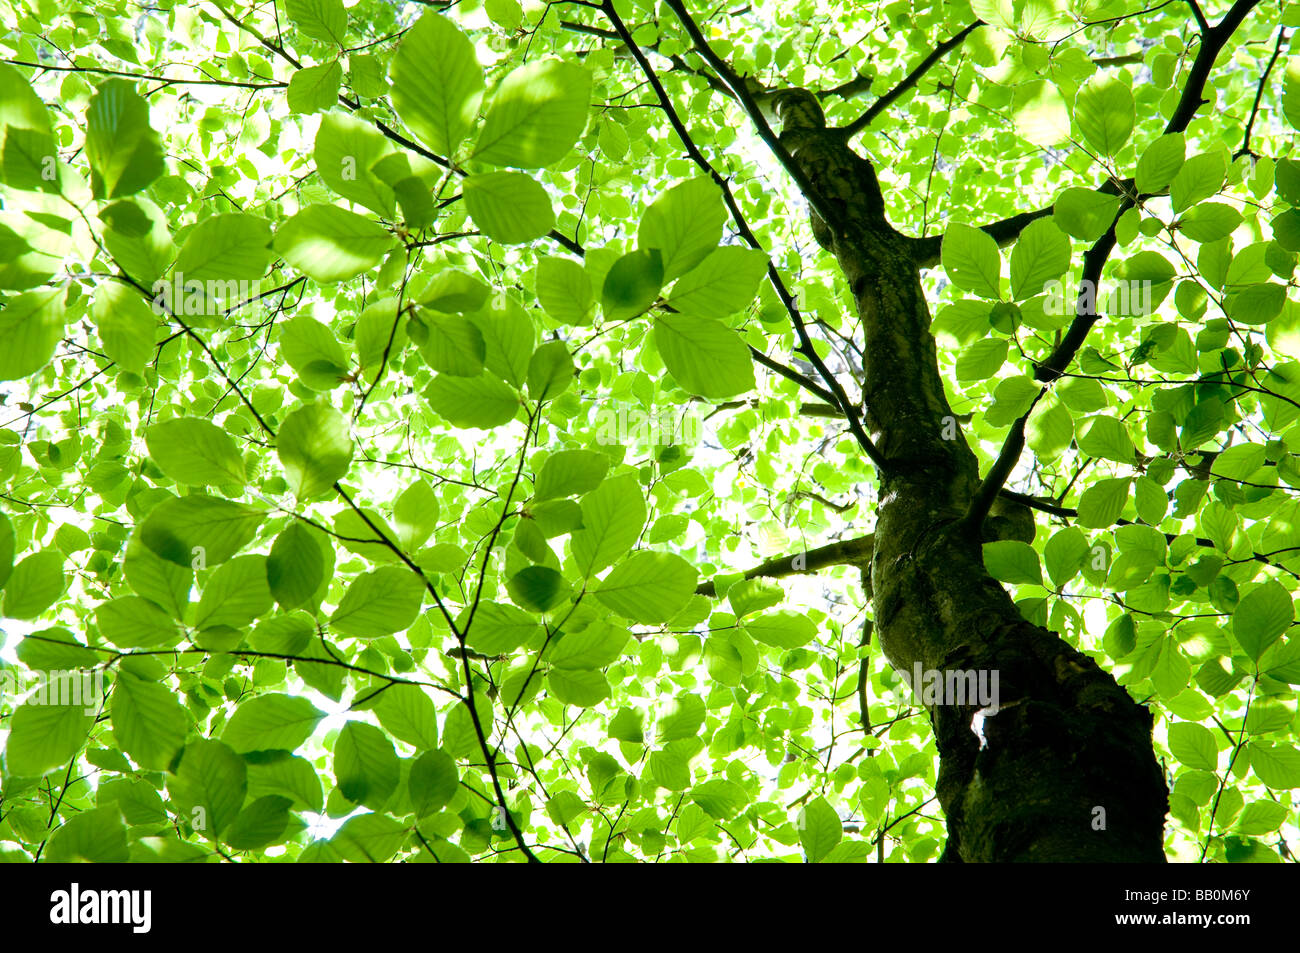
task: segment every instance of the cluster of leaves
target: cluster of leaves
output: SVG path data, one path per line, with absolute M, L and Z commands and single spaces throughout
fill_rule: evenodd
M 1019 134 L 1040 146 L 1077 146 L 1043 178 L 1065 183 L 1081 172 L 1111 189 L 1067 185 L 1056 192 L 1046 215 L 1025 226 L 1009 251 L 1009 276 L 993 236 L 964 224 L 947 227 L 941 257 L 953 298 L 936 316 L 951 401 L 958 412 L 976 411 L 975 435 L 994 442 L 1023 414 L 1033 466 L 1023 482 L 1065 522 L 1032 544 L 1011 540 L 985 544 L 986 564 L 994 578 L 1017 586 L 1025 616 L 1100 654 L 1123 685 L 1164 713 L 1173 818 L 1203 842 L 1186 855 L 1254 861 L 1289 857 L 1284 833 L 1295 821 L 1290 791 L 1300 786 L 1295 687 L 1300 680 L 1300 639 L 1294 638 L 1294 591 L 1300 575 L 1300 308 L 1290 296 L 1300 245 L 1300 162 L 1283 156 L 1300 123 L 1300 76 L 1293 67 L 1275 78 L 1277 140 L 1259 136 L 1256 111 L 1212 128 L 1197 138 L 1164 128 L 1183 98 L 1175 59 L 1185 47 L 1171 35 L 1144 62 L 1143 82 L 1075 56 L 1040 63 L 1032 41 L 1053 31 L 1050 25 L 1018 22 L 1025 63 L 1050 76 L 1014 84 L 1010 113 Z M 1034 371 L 1054 352 L 1075 317 L 1077 294 L 1104 317 L 1076 364 L 1041 400 Z M 1078 250 L 1099 243 L 1117 248 L 1104 283 L 1080 285 Z M 1077 601 L 1090 588 L 1114 603 L 1108 620 L 1088 613 Z M 1206 93 L 1227 101 L 1242 78 L 1228 74 Z M 1252 838 L 1283 829 L 1276 852 Z M 1276 157 L 1252 151 L 1273 143 Z M 1254 109 L 1269 87 L 1265 72 Z
M 17 638 L 3 645 L 5 687 L 72 672 L 102 675 L 103 698 L 1 695 L 0 856 L 10 860 L 501 860 L 932 859 L 940 845 L 933 744 L 895 673 L 860 640 L 863 595 L 846 576 L 813 591 L 735 572 L 764 557 L 867 531 L 868 471 L 841 418 L 799 415 L 804 375 L 784 364 L 796 338 L 767 269 L 789 274 L 827 361 L 851 375 L 854 327 L 846 290 L 737 116 L 697 63 L 681 25 L 650 3 L 523 6 L 503 0 L 439 11 L 313 0 L 257 7 L 217 0 L 198 5 L 21 11 L 0 63 L 1 378 L 15 415 L 0 421 L 0 606 Z M 1278 856 L 1256 838 L 1295 823 L 1297 652 L 1290 591 L 1299 568 L 1297 308 L 1285 293 L 1296 263 L 1300 163 L 1227 154 L 1211 134 L 1158 136 L 1185 77 L 1190 36 L 1161 40 L 1169 14 L 1095 25 L 1070 44 L 1044 42 L 1126 10 L 993 4 L 936 91 L 911 103 L 907 123 L 869 138 L 900 227 L 919 234 L 970 209 L 1020 211 L 1028 193 L 1055 203 L 1010 249 L 1009 292 L 998 245 L 978 229 L 947 225 L 942 262 L 956 297 L 935 317 L 952 404 L 991 447 L 1034 398 L 1032 367 L 1066 324 L 1042 289 L 1077 266 L 1074 244 L 1101 236 L 1128 193 L 1115 275 L 1154 284 L 1157 309 L 1109 314 L 1073 374 L 1033 408 L 1027 489 L 1054 498 L 1061 526 L 1028 543 L 991 543 L 988 566 L 1018 594 L 1025 612 L 1101 658 L 1159 709 L 1175 778 L 1170 844 L 1235 858 Z M 729 18 L 715 49 L 770 85 L 835 88 L 866 68 L 861 15 L 806 2 Z M 964 11 L 882 4 L 871 16 L 879 81 L 898 81 Z M 1152 79 L 1137 85 L 1089 58 L 1131 48 Z M 698 443 L 662 435 L 704 406 L 714 414 Z M 1226 72 L 1218 96 L 1240 101 L 1258 77 L 1244 67 Z M 1279 125 L 1259 122 L 1254 147 L 1282 152 Z M 1104 641 L 1095 623 L 1100 594 L 1116 597 Z M 682 133 L 697 139 L 712 169 L 683 157 Z M 1106 175 L 1135 182 L 1115 195 L 1090 191 Z M 1240 141 L 1250 102 L 1221 132 Z M 690 123 L 674 129 L 656 84 Z M 673 75 L 648 76 L 644 48 Z M 695 591 L 710 576 L 723 603 Z

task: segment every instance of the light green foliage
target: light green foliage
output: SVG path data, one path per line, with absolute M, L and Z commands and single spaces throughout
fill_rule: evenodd
M 444 6 L 305 0 L 223 4 L 209 5 L 17 4 L 0 49 L 0 559 L 1 687 L 61 670 L 103 676 L 91 699 L 1 693 L 0 854 L 23 860 L 265 859 L 338 862 L 570 860 L 933 861 L 944 836 L 934 792 L 937 758 L 924 712 L 861 629 L 871 612 L 857 567 L 794 579 L 807 550 L 872 532 L 876 477 L 822 386 L 773 275 L 857 410 L 863 362 L 908 358 L 863 351 L 863 326 L 834 257 L 815 244 L 793 186 L 665 5 L 613 3 L 653 63 L 689 149 L 604 9 L 499 0 Z M 952 420 L 987 469 L 1011 426 L 1028 411 L 1027 446 L 1010 486 L 1040 500 L 1034 540 L 985 538 L 984 563 L 1030 617 L 1094 658 L 1151 709 L 1172 789 L 1166 844 L 1172 859 L 1278 859 L 1278 834 L 1297 844 L 1300 525 L 1300 162 L 1292 156 L 1300 98 L 1285 52 L 1251 112 L 1280 14 L 1260 6 L 1227 45 L 1194 120 L 1169 132 L 1198 46 L 1189 7 L 981 3 L 977 28 L 852 142 L 875 163 L 891 224 L 907 235 L 943 236 L 924 280 Z M 765 86 L 832 90 L 867 72 L 880 96 L 971 20 L 967 6 L 768 1 L 701 25 L 740 76 Z M 1074 320 L 1087 249 L 1113 228 L 1094 325 L 1066 374 L 1042 395 L 1036 370 Z M 829 124 L 852 123 L 871 97 L 824 97 Z M 1008 238 L 980 227 L 1034 209 L 1044 212 Z M 780 577 L 742 580 L 743 570 L 784 554 Z M 9 64 L 77 63 L 65 73 Z

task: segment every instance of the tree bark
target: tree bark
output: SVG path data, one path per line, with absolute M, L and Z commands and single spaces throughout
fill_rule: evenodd
M 895 231 L 884 218 L 884 203 L 871 166 L 840 141 L 799 130 L 781 135 L 835 221 L 814 220 L 814 234 L 834 254 L 851 290 L 865 335 L 864 399 L 867 429 L 883 455 L 871 571 L 875 628 L 886 659 L 899 671 L 997 672 L 1000 710 L 982 719 L 983 741 L 972 726 L 980 703 L 927 705 L 941 760 L 936 792 L 948 819 L 944 861 L 1050 861 L 1163 862 L 1163 824 L 1167 806 L 1167 787 L 1151 743 L 1152 716 L 1091 659 L 1054 634 L 1025 620 L 1005 589 L 987 573 L 983 563 L 980 528 L 963 519 L 980 482 L 977 462 L 946 399 L 913 241 Z

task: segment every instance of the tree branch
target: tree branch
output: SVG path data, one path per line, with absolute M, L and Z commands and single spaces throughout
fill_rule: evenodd
M 1269 76 L 1280 55 L 1283 44 L 1286 38 L 1286 27 L 1279 28 L 1274 52 L 1267 65 L 1259 81 L 1251 113 L 1246 128 L 1242 146 L 1233 155 L 1234 160 L 1244 155 L 1255 155 L 1250 148 L 1250 141 L 1254 124 L 1260 108 L 1263 92 L 1266 87 Z
M 778 578 L 816 572 L 833 566 L 844 565 L 862 566 L 869 563 L 874 549 L 874 533 L 863 536 L 834 542 L 807 552 L 785 555 L 768 560 L 746 571 L 742 579 L 750 579 L 759 577 Z M 715 581 L 709 580 L 697 586 L 696 594 L 711 597 L 717 597 Z
M 1040 389 L 1029 407 L 1022 416 L 1015 421 L 996 459 L 975 493 L 963 518 L 970 531 L 978 535 L 991 508 L 1014 468 L 1024 447 L 1026 424 L 1033 409 L 1046 391 L 1046 387 Z
M 1046 360 L 1035 365 L 1034 378 L 1046 385 L 1058 379 L 1071 364 L 1091 329 L 1099 319 L 1097 290 L 1107 258 L 1117 243 L 1116 230 L 1120 217 L 1136 204 L 1137 196 L 1131 191 L 1124 195 L 1108 229 L 1085 254 L 1075 315 L 1067 332 Z M 1202 45 L 1194 61 L 1178 104 L 1165 130 L 1166 134 L 1185 131 L 1203 101 L 1203 91 L 1215 61 L 1232 34 L 1259 0 L 1238 0 L 1218 25 L 1203 33 Z M 1023 450 L 1027 412 L 1008 434 L 994 464 L 977 489 L 964 518 L 977 531 L 1000 489 L 1009 476 Z M 1035 404 L 1047 390 L 1045 386 L 1034 399 Z
M 749 349 L 754 361 L 782 376 L 800 385 L 833 406 L 838 415 L 842 416 L 836 396 L 831 392 L 800 372 L 769 357 L 761 351 L 751 345 Z
M 1096 309 L 1096 295 L 1086 293 L 1089 288 L 1096 290 L 1106 260 L 1116 244 L 1116 227 L 1120 216 L 1136 202 L 1131 193 L 1124 197 L 1110 226 L 1085 255 L 1080 294 L 1076 306 L 1076 315 L 1066 334 L 1047 360 L 1035 368 L 1035 379 L 1045 382 L 1054 381 L 1068 368 L 1091 328 L 1099 318 Z M 1195 58 L 1178 104 L 1165 129 L 1166 134 L 1184 132 L 1205 100 L 1202 95 L 1215 61 L 1227 42 L 1252 8 L 1258 4 L 1259 0 L 1238 0 L 1220 22 L 1203 35 L 1202 45 Z
M 603 8 L 607 17 L 637 62 L 659 99 L 670 122 L 690 157 L 721 189 L 724 200 L 741 236 L 751 248 L 767 253 L 741 212 L 727 181 L 702 154 L 687 130 L 658 76 L 615 9 L 612 0 L 606 0 Z M 800 350 L 814 367 L 826 385 L 826 390 L 819 394 L 842 411 L 856 440 L 871 461 L 880 469 L 886 469 L 884 457 L 867 434 L 854 405 L 835 376 L 817 353 L 794 301 L 780 274 L 768 255 L 767 268 L 768 278 L 787 311 L 800 342 Z M 683 23 L 702 46 L 701 53 L 712 64 L 719 63 L 725 71 L 718 73 L 733 89 L 749 114 L 774 141 L 771 130 L 743 83 L 709 48 L 678 0 L 666 0 L 683 19 Z M 788 153 L 777 140 L 775 147 L 787 163 L 794 164 Z M 757 360 L 769 366 L 756 350 L 751 350 Z M 807 182 L 800 171 L 798 181 Z
M 964 28 L 952 37 L 938 44 L 924 60 L 893 88 L 881 96 L 864 112 L 856 119 L 839 130 L 845 138 L 849 138 L 867 128 L 877 117 L 902 96 L 916 86 L 928 71 L 949 52 L 959 46 L 970 33 L 984 25 L 984 21 L 977 20 Z
M 1238 0 L 1217 26 L 1203 30 L 1201 46 L 1194 60 L 1180 100 L 1165 129 L 1166 134 L 1185 131 L 1199 109 L 1206 101 L 1203 97 L 1204 88 L 1218 55 L 1249 12 L 1260 0 Z M 1050 215 L 1053 209 L 1049 207 L 1023 213 L 982 227 L 1001 247 L 1013 242 L 1032 221 Z M 940 261 L 942 234 L 913 240 L 913 257 L 919 268 L 932 267 Z M 1136 190 L 1132 179 L 1117 183 L 1109 180 L 1095 191 L 1103 194 L 1132 196 Z M 1120 213 L 1132 206 L 1121 204 Z M 1245 153 L 1245 146 L 1234 158 Z M 1108 232 L 1113 247 L 1113 232 Z M 1106 235 L 1097 244 L 1106 241 Z
M 793 180 L 816 214 L 828 223 L 836 221 L 836 216 L 828 209 L 800 166 L 793 158 L 772 129 L 742 78 L 713 50 L 680 0 L 665 0 L 666 5 L 675 13 L 699 53 L 720 78 L 732 91 L 753 124 L 757 133 Z M 609 12 L 613 11 L 612 2 L 608 2 Z

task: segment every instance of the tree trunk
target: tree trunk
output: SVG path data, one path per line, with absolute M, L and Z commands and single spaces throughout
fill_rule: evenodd
M 834 163 L 808 149 L 796 157 L 819 194 L 854 197 L 824 205 L 839 221 L 814 221 L 814 231 L 835 256 L 853 293 L 865 336 L 864 394 L 867 426 L 883 456 L 871 570 L 875 628 L 885 656 L 899 673 L 981 671 L 998 674 L 999 709 L 982 720 L 983 741 L 972 725 L 980 703 L 927 705 L 941 761 L 936 792 L 948 819 L 947 861 L 1162 861 L 1167 788 L 1151 742 L 1152 716 L 1088 656 L 1071 648 L 1059 636 L 1026 621 L 1003 587 L 988 574 L 983 564 L 980 527 L 964 519 L 980 481 L 977 460 L 965 440 L 944 393 L 913 241 L 899 234 L 883 219 L 883 199 L 867 162 L 840 145 Z M 875 188 L 875 196 L 840 188 L 831 180 L 859 162 L 853 186 Z

